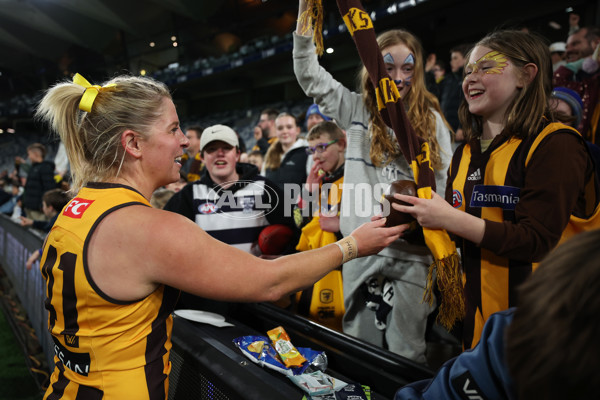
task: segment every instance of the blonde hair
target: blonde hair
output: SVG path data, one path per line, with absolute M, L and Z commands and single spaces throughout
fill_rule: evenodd
M 281 157 L 284 152 L 283 147 L 280 141 L 277 140 L 271 144 L 266 153 L 264 159 L 264 165 L 265 169 L 275 170 L 279 168 L 281 164 Z M 275 121 L 283 117 L 291 117 L 294 121 L 295 125 L 298 126 L 298 122 L 296 117 L 291 114 L 286 112 L 281 112 L 275 119 Z
M 52 130 L 59 135 L 63 143 L 70 162 L 72 178 L 71 191 L 76 192 L 89 182 L 103 181 L 119 174 L 125 155 L 125 151 L 121 143 L 121 134 L 129 128 L 146 138 L 152 126 L 161 116 L 160 110 L 164 99 L 172 99 L 166 85 L 149 77 L 119 76 L 103 84 L 103 86 L 112 83 L 116 84 L 116 88 L 100 89 L 90 112 L 79 111 L 79 104 L 85 88 L 69 81 L 58 83 L 47 91 L 37 108 L 35 117 L 49 124 Z
M 400 44 L 407 46 L 414 56 L 415 62 L 413 76 L 411 82 L 411 88 L 404 99 L 409 120 L 416 133 L 429 143 L 432 166 L 437 170 L 442 167 L 439 145 L 436 136 L 436 120 L 431 108 L 438 112 L 447 128 L 452 130 L 443 116 L 439 103 L 436 97 L 426 89 L 424 76 L 423 53 L 422 47 L 418 39 L 409 32 L 397 29 L 385 32 L 378 36 L 377 40 L 380 51 L 381 50 Z M 389 134 L 387 127 L 378 111 L 374 87 L 364 65 L 359 75 L 359 84 L 362 91 L 364 104 L 370 113 L 370 124 L 372 131 L 372 142 L 370 150 L 371 161 L 377 166 L 385 165 L 401 155 L 396 139 Z

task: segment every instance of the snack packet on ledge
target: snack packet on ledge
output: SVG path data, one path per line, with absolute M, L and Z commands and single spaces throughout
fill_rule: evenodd
M 290 338 L 282 326 L 266 331 L 282 361 L 288 367 L 298 367 L 307 361 L 292 344 Z
M 288 376 L 296 385 L 302 389 L 312 397 L 315 396 L 321 396 L 333 394 L 337 391 L 345 387 L 348 384 L 344 382 L 320 371 L 309 373 L 307 373 L 295 376 Z
M 247 358 L 261 366 L 269 368 L 288 376 L 295 375 L 299 375 L 308 371 L 322 370 L 323 372 L 327 367 L 327 358 L 325 353 L 308 348 L 299 347 L 298 350 L 308 361 L 301 366 L 288 368 L 282 362 L 279 356 L 271 344 L 269 338 L 264 336 L 244 336 L 233 339 L 233 342 Z

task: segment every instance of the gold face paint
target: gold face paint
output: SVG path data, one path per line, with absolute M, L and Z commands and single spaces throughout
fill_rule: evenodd
M 472 73 L 475 73 L 482 69 L 486 74 L 501 74 L 503 70 L 508 64 L 508 58 L 503 54 L 493 50 L 489 52 L 484 55 L 478 60 L 476 62 L 467 64 L 465 68 L 465 72 L 467 76 Z

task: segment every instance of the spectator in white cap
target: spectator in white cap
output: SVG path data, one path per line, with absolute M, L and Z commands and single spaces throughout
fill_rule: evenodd
M 552 67 L 555 72 L 557 68 L 562 65 L 566 65 L 565 55 L 566 49 L 566 42 L 553 42 L 549 47 L 550 52 L 552 61 Z
M 182 215 L 192 220 L 212 237 L 252 254 L 259 255 L 256 243 L 263 228 L 272 224 L 285 224 L 295 232 L 289 252 L 295 252 L 294 247 L 301 233 L 294 223 L 293 210 L 285 210 L 284 194 L 277 185 L 259 174 L 259 170 L 255 165 L 239 161 L 240 153 L 238 136 L 232 128 L 224 125 L 215 125 L 205 129 L 201 134 L 200 150 L 205 166 L 200 179 L 188 184 L 171 198 L 163 208 Z M 219 312 L 227 312 L 233 305 L 227 303 L 211 301 L 183 292 L 177 307 L 210 309 Z

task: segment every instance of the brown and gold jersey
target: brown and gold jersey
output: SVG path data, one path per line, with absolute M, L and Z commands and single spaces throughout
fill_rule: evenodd
M 134 205 L 151 206 L 141 194 L 129 187 L 114 184 L 92 183 L 85 187 L 65 206 L 49 234 L 45 243 L 41 263 L 41 271 L 47 283 L 45 307 L 48 311 L 48 325 L 54 344 L 56 366 L 45 398 L 59 399 L 109 399 L 116 398 L 139 399 L 166 399 L 170 367 L 169 354 L 171 346 L 172 312 L 179 292 L 164 285 L 145 298 L 130 302 L 113 299 L 97 287 L 90 274 L 87 261 L 88 247 L 94 230 L 106 215 L 120 208 Z
M 466 315 L 463 327 L 463 344 L 465 348 L 474 347 L 479 340 L 484 323 L 494 313 L 517 305 L 516 289 L 535 269 L 543 257 L 561 241 L 579 231 L 599 227 L 598 187 L 593 172 L 593 163 L 581 136 L 574 130 L 562 124 L 550 122 L 539 134 L 522 140 L 514 137 L 496 137 L 487 151 L 481 151 L 477 140 L 460 147 L 455 153 L 450 167 L 446 198 L 454 207 L 486 220 L 486 232 L 480 246 L 469 241 L 458 238 L 457 244 L 461 247 L 466 304 Z

